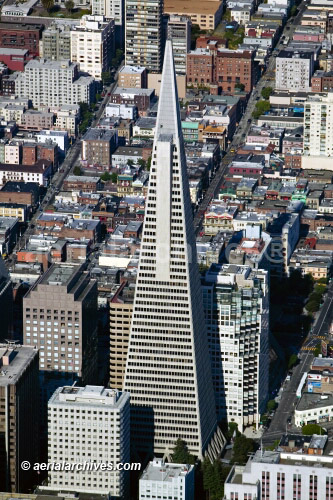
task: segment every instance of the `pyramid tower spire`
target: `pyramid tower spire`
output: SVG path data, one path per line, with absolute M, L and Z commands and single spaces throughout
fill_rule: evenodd
M 177 439 L 180 438 L 186 442 L 190 452 L 202 458 L 206 452 L 211 456 L 216 456 L 221 449 L 223 437 L 218 431 L 206 332 L 204 319 L 201 288 L 197 262 L 192 213 L 181 125 L 171 41 L 166 41 L 165 55 L 156 130 L 155 134 L 142 240 L 124 383 L 124 389 L 131 393 L 131 429 L 132 441 L 137 451 L 167 455 L 171 453 Z

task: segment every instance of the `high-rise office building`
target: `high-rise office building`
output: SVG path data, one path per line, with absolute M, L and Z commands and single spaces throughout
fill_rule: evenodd
M 175 69 L 177 75 L 186 75 L 186 64 L 187 54 L 190 50 L 191 46 L 191 20 L 189 17 L 176 15 L 171 14 L 168 20 L 167 31 L 167 37 L 172 41 L 174 57 Z
M 1 490 L 14 493 L 28 491 L 37 483 L 37 473 L 31 468 L 25 472 L 21 467 L 22 461 L 28 461 L 32 464 L 38 461 L 39 433 L 38 354 L 38 350 L 30 346 L 24 346 L 12 344 L 0 344 L 0 482 Z
M 52 371 L 68 373 L 74 373 L 78 378 L 88 381 L 94 378 L 96 367 L 97 347 L 97 286 L 95 280 L 91 280 L 81 265 L 55 263 L 36 282 L 26 295 L 23 302 L 24 316 L 24 343 L 37 347 L 40 351 L 40 370 L 45 371 Z
M 88 273 L 84 271 L 84 266 L 71 264 L 61 264 L 55 263 L 35 282 L 23 299 L 23 329 L 24 343 L 39 348 L 41 419 L 42 448 L 46 452 L 46 419 L 47 402 L 55 390 L 60 386 L 70 384 L 77 380 L 86 383 L 94 383 L 96 379 L 97 363 L 97 285 L 95 281 L 90 279 Z
M 115 26 L 115 41 L 116 47 L 120 47 L 123 48 L 124 43 L 125 21 L 125 0 L 92 0 L 91 7 L 92 11 L 92 15 L 97 16 L 104 16 L 109 19 L 113 19 Z
M 163 0 L 143 0 L 141 3 L 136 0 L 126 0 L 126 18 L 125 41 L 125 64 L 131 66 L 144 66 L 151 72 L 160 73 L 162 67 L 163 35 L 162 21 L 163 15 Z
M 216 415 L 202 300 L 202 295 L 197 263 L 192 214 L 181 125 L 178 97 L 171 41 L 167 40 L 166 46 L 148 192 L 130 335 L 124 386 L 131 395 L 131 430 L 132 442 L 136 450 L 141 452 L 167 454 L 171 452 L 178 437 L 186 441 L 189 451 L 201 458 L 207 451 L 212 457 L 219 452 L 223 437 L 217 427 Z
M 0 315 L 1 319 L 0 332 L 0 343 L 12 338 L 13 307 L 13 289 L 9 274 L 4 262 L 0 255 Z M 1 225 L 5 228 L 5 224 Z M 3 229 L 1 226 L 0 231 Z M 10 219 L 12 221 L 16 219 Z M 5 219 L 9 219 L 8 217 Z
M 82 387 L 70 386 L 58 388 L 51 398 L 48 405 L 49 423 L 49 439 L 48 448 L 49 462 L 61 463 L 65 462 L 71 464 L 88 462 L 109 464 L 130 463 L 130 398 L 128 393 L 102 387 L 102 386 L 88 386 Z M 42 489 L 54 491 L 109 495 L 110 498 L 129 498 L 129 471 L 123 470 L 91 470 L 87 469 L 78 472 L 75 467 L 70 471 L 52 471 L 48 473 L 48 485 Z
M 110 386 L 116 389 L 122 389 L 123 385 L 126 363 L 131 322 L 133 307 L 135 285 L 128 286 L 124 281 L 110 301 L 109 307 L 110 313 Z
M 204 304 L 212 369 L 213 380 L 218 418 L 237 423 L 241 432 L 244 426 L 254 424 L 259 425 L 259 417 L 264 411 L 268 396 L 269 366 L 269 313 L 268 272 L 263 270 L 256 270 L 244 265 L 235 265 L 231 264 L 222 266 L 214 264 L 206 274 L 203 288 Z

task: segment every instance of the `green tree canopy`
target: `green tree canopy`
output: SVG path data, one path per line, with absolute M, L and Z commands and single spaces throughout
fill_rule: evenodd
M 296 354 L 291 354 L 290 358 L 289 356 L 288 365 L 288 369 L 290 369 L 297 364 L 298 360 L 298 358 Z
M 172 456 L 172 460 L 174 463 L 185 464 L 194 464 L 195 462 L 195 457 L 189 453 L 186 443 L 186 442 L 179 438 L 178 438 L 175 445 Z
M 235 438 L 233 446 L 232 458 L 231 463 L 245 464 L 248 459 L 248 455 L 253 452 L 255 448 L 253 440 L 244 436 L 245 435 L 240 435 Z
M 258 101 L 256 104 L 255 109 L 252 114 L 252 115 L 254 118 L 258 118 L 263 114 L 268 111 L 269 111 L 270 107 L 270 103 L 267 101 Z
M 318 425 L 316 424 L 307 424 L 302 427 L 302 434 L 307 436 L 315 434 L 322 435 L 326 434 L 326 431 Z
M 112 179 L 112 175 L 109 172 L 105 171 L 100 177 L 101 180 L 106 182 L 111 180 Z
M 261 92 L 262 97 L 265 99 L 269 99 L 270 96 L 273 92 L 273 88 L 271 87 L 264 87 Z
M 54 0 L 42 0 L 42 5 L 47 11 L 51 11 L 53 9 L 54 5 Z
M 267 411 L 270 412 L 274 410 L 277 406 L 277 404 L 275 400 L 273 399 L 274 400 L 269 400 L 267 403 Z
M 77 176 L 83 175 L 82 174 L 81 168 L 77 165 L 76 165 L 73 170 L 73 174 Z
M 72 12 L 74 8 L 75 5 L 73 0 L 66 0 L 65 5 L 65 7 L 68 12 Z

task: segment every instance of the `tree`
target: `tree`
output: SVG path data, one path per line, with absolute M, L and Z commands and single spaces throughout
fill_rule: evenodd
M 102 80 L 103 84 L 104 85 L 108 86 L 111 83 L 112 79 L 110 72 L 111 71 L 103 71 L 101 75 Z
M 112 177 L 110 173 L 106 171 L 100 176 L 100 178 L 101 180 L 105 182 L 106 182 L 112 179 Z
M 235 85 L 235 89 L 240 89 L 238 90 L 243 91 L 245 89 L 245 85 L 241 83 L 236 83 Z
M 262 97 L 267 100 L 273 92 L 273 88 L 271 87 L 264 87 L 261 92 Z
M 318 344 L 317 345 L 314 351 L 314 356 L 318 356 L 322 351 L 322 348 L 320 343 Z
M 111 175 L 111 179 L 112 183 L 116 184 L 117 182 L 118 176 L 114 171 Z
M 302 427 L 302 434 L 307 436 L 315 434 L 322 435 L 326 434 L 326 431 L 318 425 L 316 424 L 307 424 Z
M 233 450 L 231 462 L 233 463 L 244 464 L 248 461 L 248 455 L 254 451 L 254 441 L 248 437 L 247 439 L 244 435 L 240 435 L 235 438 L 233 446 Z
M 49 12 L 53 9 L 54 5 L 54 0 L 42 0 L 42 5 L 44 8 L 45 9 Z
M 146 161 L 141 158 L 139 160 L 138 158 L 138 163 L 140 166 L 141 167 L 144 169 L 146 168 Z
M 74 8 L 75 5 L 73 0 L 66 0 L 65 5 L 65 7 L 68 12 L 72 12 Z
M 75 166 L 73 170 L 73 174 L 76 176 L 78 176 L 82 175 L 82 172 L 80 167 L 79 166 Z
M 174 463 L 183 464 L 194 464 L 195 462 L 195 457 L 189 453 L 186 443 L 186 442 L 178 438 L 175 445 L 172 456 L 172 460 Z
M 147 161 L 146 167 L 147 171 L 150 171 L 151 165 L 151 161 L 152 157 L 150 156 Z
M 297 364 L 298 360 L 298 358 L 296 354 L 292 354 L 289 358 L 288 363 L 288 370 L 290 369 Z
M 290 17 L 292 17 L 297 13 L 297 9 L 298 10 L 296 5 L 295 5 L 291 8 L 290 13 Z
M 134 161 L 130 159 L 127 161 L 127 164 L 129 167 L 133 167 L 134 165 Z
M 269 111 L 270 107 L 270 103 L 267 101 L 258 101 L 256 104 L 256 106 L 254 111 L 252 114 L 253 118 L 257 118 L 266 112 Z
M 219 459 L 216 459 L 212 464 L 208 458 L 205 458 L 202 469 L 203 469 L 203 485 L 205 490 L 209 492 L 209 500 L 222 500 L 224 493 L 224 483 L 230 471 L 230 467 L 224 467 Z
M 269 400 L 267 403 L 267 411 L 269 412 L 274 411 L 277 406 L 277 404 L 275 400 Z

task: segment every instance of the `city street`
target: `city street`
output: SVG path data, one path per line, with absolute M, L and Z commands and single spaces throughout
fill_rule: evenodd
M 300 362 L 293 370 L 291 378 L 289 382 L 285 382 L 280 402 L 272 419 L 270 426 L 263 436 L 263 441 L 266 445 L 271 444 L 289 429 L 300 433 L 302 429 L 298 428 L 288 427 L 287 418 L 293 414 L 297 401 L 296 391 L 304 373 L 308 371 L 314 356 L 313 350 L 302 350 L 300 354 Z M 303 345 L 316 347 L 320 341 L 320 337 L 325 337 L 327 333 L 332 320 L 333 284 L 330 284 L 326 295 L 324 303 L 319 312 L 314 325 Z

